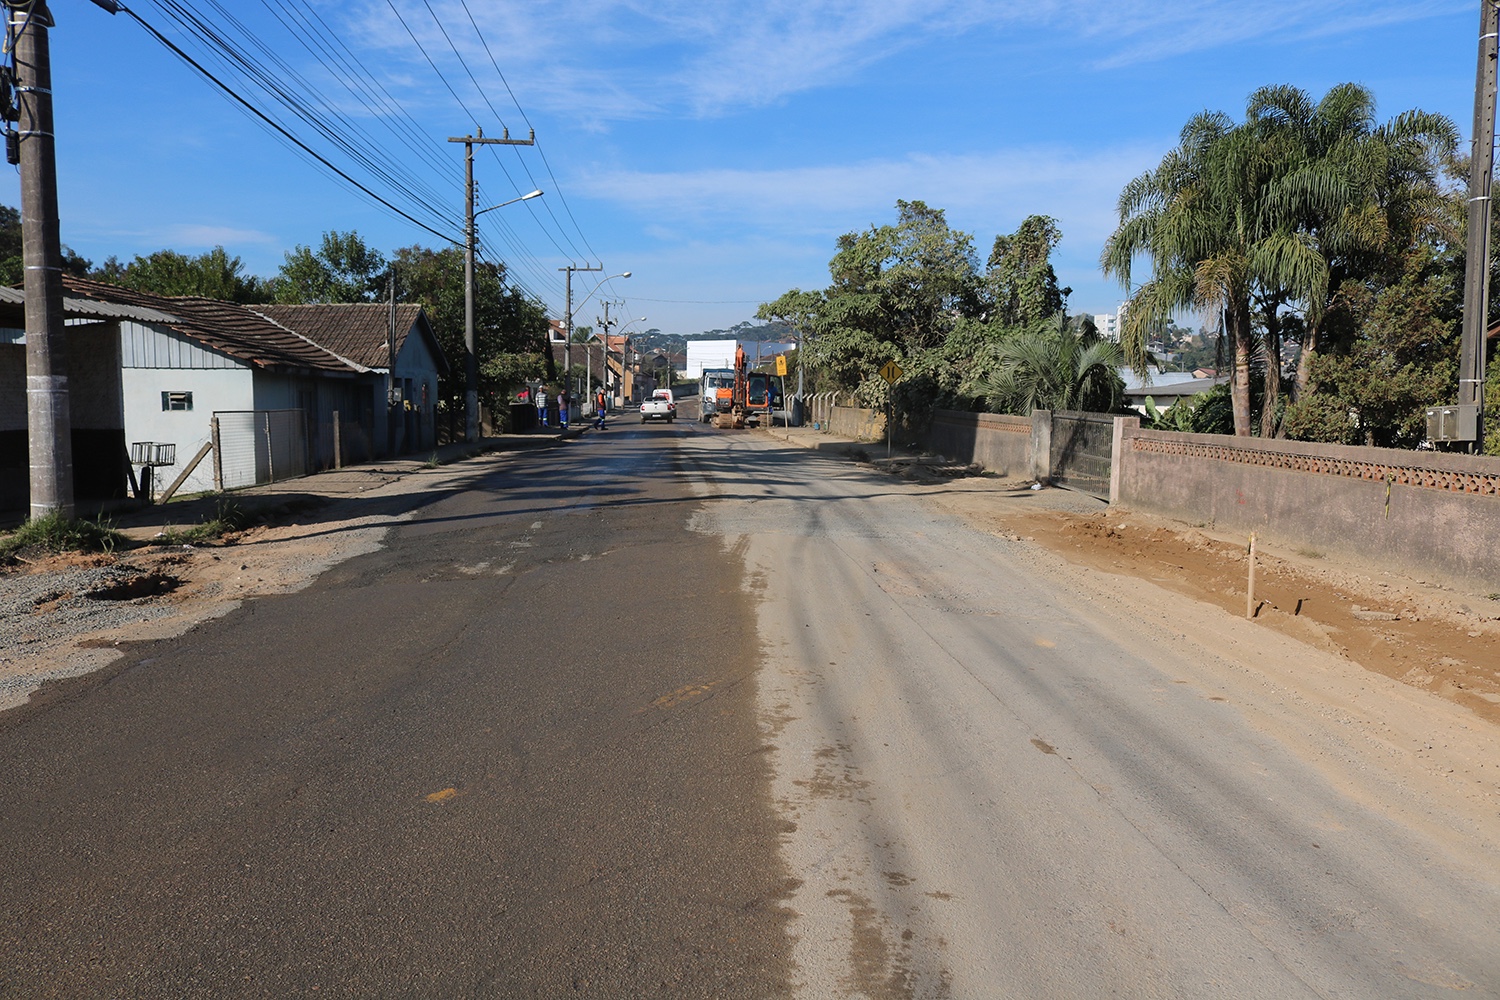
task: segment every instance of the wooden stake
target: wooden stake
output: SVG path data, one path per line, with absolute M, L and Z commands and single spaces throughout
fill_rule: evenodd
M 1246 605 L 1246 618 L 1252 620 L 1255 616 L 1255 587 L 1256 565 L 1256 533 L 1251 533 L 1249 539 L 1247 604 Z

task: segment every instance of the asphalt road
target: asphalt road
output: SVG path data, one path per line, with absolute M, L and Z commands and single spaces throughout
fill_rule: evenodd
M 293 996 L 378 997 L 645 996 L 758 997 L 784 994 L 788 977 L 787 884 L 754 700 L 755 622 L 736 559 L 686 524 L 699 504 L 679 474 L 667 427 L 614 427 L 571 443 L 486 464 L 470 486 L 422 506 L 382 552 L 345 563 L 299 594 L 256 601 L 179 639 L 136 648 L 125 662 L 42 699 L 45 707 L 0 715 L 0 996 L 17 998 Z
M 573 443 L 479 465 L 473 484 L 420 507 L 383 552 L 346 562 L 300 594 L 259 601 L 0 721 L 0 900 L 0 997 L 318 996 L 1291 997 L 1500 996 L 1500 874 L 1491 855 L 1456 856 L 1342 785 L 1212 687 L 1189 648 L 1101 611 L 1084 590 L 1040 574 L 1025 545 L 973 529 L 924 501 L 924 489 L 751 432 L 718 431 L 689 421 L 642 426 L 628 416 Z

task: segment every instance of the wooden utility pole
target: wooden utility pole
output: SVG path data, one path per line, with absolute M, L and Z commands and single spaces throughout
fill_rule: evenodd
M 1473 149 L 1468 189 L 1467 241 L 1458 401 L 1460 408 L 1473 408 L 1473 447 L 1481 450 L 1483 439 L 1483 405 L 1489 283 L 1491 188 L 1494 160 L 1495 121 L 1497 78 L 1497 5 L 1494 0 L 1481 0 L 1479 40 L 1474 110 Z
M 70 520 L 75 514 L 70 401 L 67 373 L 53 113 L 48 30 L 54 23 L 44 0 L 23 4 L 6 1 L 7 41 L 15 55 L 19 150 L 23 231 L 30 509 L 32 519 L 54 514 Z
M 466 235 L 465 258 L 465 376 L 466 380 L 465 403 L 465 440 L 471 442 L 478 440 L 478 385 L 474 322 L 474 263 L 476 242 L 475 229 L 475 217 L 491 208 L 475 211 L 475 193 L 473 173 L 473 145 L 534 145 L 534 129 L 527 139 L 511 139 L 505 129 L 502 138 L 485 138 L 480 128 L 477 136 L 449 137 L 447 141 L 465 144 L 466 195 L 465 200 Z M 542 193 L 538 191 L 512 201 L 524 200 Z

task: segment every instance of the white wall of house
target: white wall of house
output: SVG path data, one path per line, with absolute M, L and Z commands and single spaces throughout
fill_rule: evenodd
M 402 408 L 401 417 L 405 432 L 404 450 L 410 451 L 434 449 L 436 442 L 435 409 L 438 396 L 437 360 L 427 341 L 414 327 L 408 334 L 396 359 L 394 374 L 411 404 L 411 409 Z
M 172 482 L 210 437 L 211 418 L 215 410 L 248 410 L 253 408 L 253 374 L 247 367 L 181 369 L 123 368 L 122 379 L 127 444 L 146 441 L 175 444 L 177 465 L 155 472 L 158 489 Z M 178 491 L 182 494 L 214 490 L 213 464 L 206 458 Z M 192 408 L 184 410 L 164 409 L 163 393 L 190 393 Z

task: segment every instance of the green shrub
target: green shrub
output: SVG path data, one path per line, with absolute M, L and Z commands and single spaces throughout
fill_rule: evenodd
M 0 537 L 0 555 L 12 555 L 24 551 L 43 551 L 53 553 L 76 552 L 99 552 L 110 553 L 127 542 L 126 537 L 112 528 L 107 520 L 67 519 L 56 512 L 29 520 L 13 532 Z

